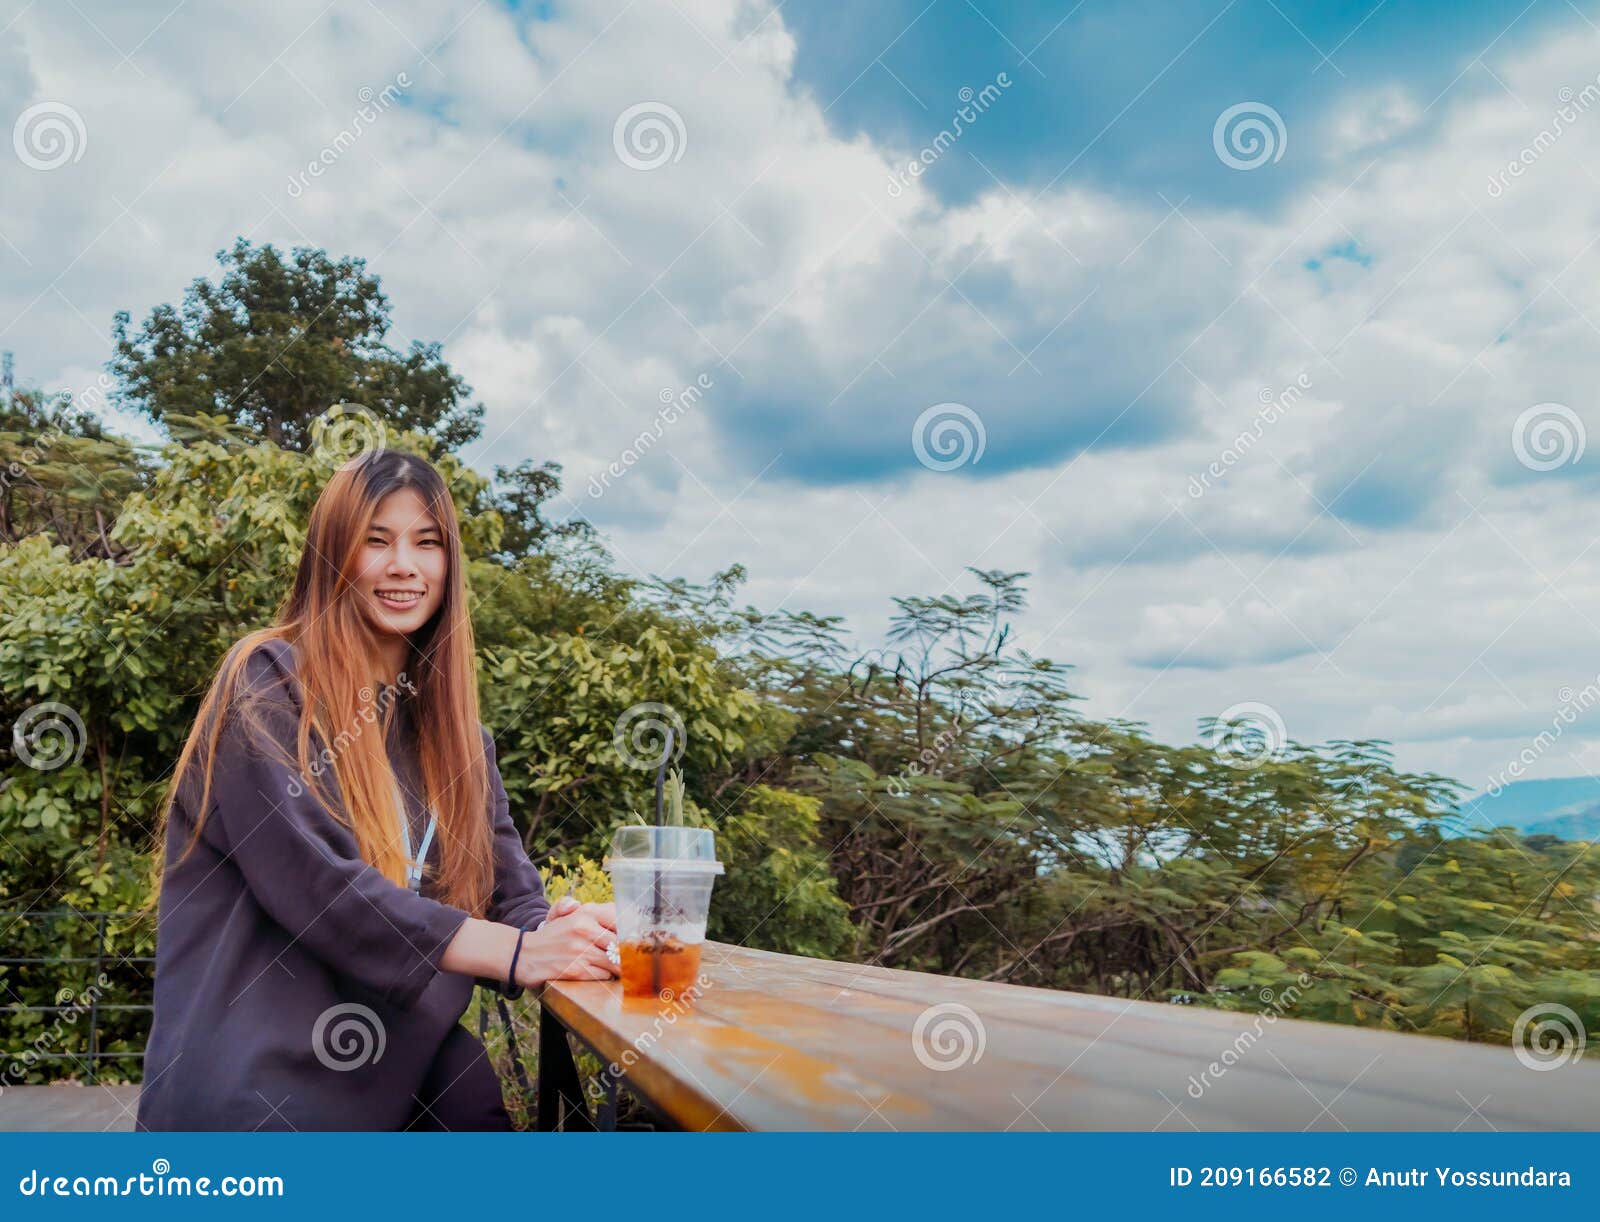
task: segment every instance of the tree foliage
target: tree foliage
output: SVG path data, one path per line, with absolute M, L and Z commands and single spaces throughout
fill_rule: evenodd
M 1525 1008 L 1548 1000 L 1569 1006 L 1591 1027 L 1600 1020 L 1600 865 L 1583 844 L 1520 837 L 1510 828 L 1470 837 L 1451 835 L 1458 786 L 1444 777 L 1398 771 L 1383 741 L 1287 742 L 1244 767 L 1223 736 L 1185 747 L 1158 743 L 1138 724 L 1085 717 L 1068 687 L 1069 669 L 1011 648 L 1008 621 L 1024 604 L 1023 574 L 971 570 L 971 595 L 897 599 L 888 649 L 851 659 L 838 624 L 803 614 L 769 618 L 751 607 L 722 617 L 744 646 L 741 665 L 754 691 L 795 717 L 794 733 L 778 752 L 747 764 L 750 775 L 815 796 L 838 890 L 850 909 L 853 958 L 888 966 L 1505 1042 Z
M 398 429 L 422 432 L 435 439 L 429 453 L 456 448 L 480 435 L 483 408 L 470 402 L 471 389 L 445 362 L 440 344 L 415 341 L 402 352 L 385 342 L 391 325 L 389 301 L 361 258 L 334 259 L 316 248 L 296 248 L 287 258 L 270 244 L 257 248 L 241 237 L 230 250 L 218 252 L 222 273 L 217 283 L 196 278 L 179 307 L 164 303 L 153 309 L 137 332 L 130 335 L 130 314 L 116 316 L 112 369 L 119 381 L 116 401 L 159 422 L 171 415 L 217 414 L 249 427 L 275 444 L 302 450 L 311 445 L 311 424 L 335 403 L 361 404 Z

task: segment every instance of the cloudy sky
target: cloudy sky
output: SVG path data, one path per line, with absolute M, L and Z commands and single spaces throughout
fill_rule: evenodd
M 557 459 L 568 475 L 564 511 L 594 520 L 627 570 L 702 578 L 736 560 L 750 569 L 749 601 L 845 616 L 863 646 L 878 642 L 897 595 L 973 592 L 966 566 L 1031 572 L 1023 645 L 1073 664 L 1090 713 L 1146 720 L 1157 734 L 1189 740 L 1201 717 L 1266 708 L 1293 739 L 1389 738 L 1402 766 L 1448 772 L 1478 789 L 1554 724 L 1528 775 L 1599 773 L 1600 557 L 1593 535 L 1600 452 L 1584 453 L 1600 374 L 1600 12 L 1594 0 L 1137 3 L 588 1 L 580 4 L 293 2 L 237 5 L 0 0 L 0 105 L 13 145 L 0 151 L 0 347 L 14 352 L 22 382 L 82 392 L 101 374 L 114 313 L 174 300 L 237 236 L 366 257 L 393 301 L 399 340 L 438 340 L 489 409 L 474 465 Z

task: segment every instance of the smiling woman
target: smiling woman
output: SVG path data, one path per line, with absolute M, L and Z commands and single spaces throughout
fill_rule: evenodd
M 511 1126 L 484 1050 L 460 1023 L 475 980 L 512 993 L 554 978 L 605 979 L 615 974 L 605 954 L 616 929 L 611 905 L 550 905 L 509 814 L 490 733 L 479 724 L 473 649 L 455 504 L 435 468 L 414 455 L 378 449 L 337 470 L 313 508 L 295 581 L 274 625 L 243 637 L 222 663 L 175 769 L 165 812 L 153 1024 L 138 1115 L 140 1129 L 505 1129 Z

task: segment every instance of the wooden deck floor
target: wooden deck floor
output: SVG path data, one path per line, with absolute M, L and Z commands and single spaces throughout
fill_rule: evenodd
M 35 1131 L 77 1131 L 82 1132 L 133 1131 L 139 1087 L 135 1085 L 95 1086 L 63 1084 L 46 1086 L 10 1086 L 0 1093 L 0 1132 Z

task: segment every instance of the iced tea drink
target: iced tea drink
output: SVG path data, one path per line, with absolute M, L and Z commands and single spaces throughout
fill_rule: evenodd
M 621 978 L 625 997 L 650 997 L 683 998 L 692 989 L 698 975 L 701 949 L 699 944 L 686 943 L 671 934 L 658 934 L 619 943 Z
M 617 939 L 624 998 L 679 998 L 689 995 L 698 978 L 712 885 L 724 866 L 715 859 L 714 834 L 709 828 L 628 825 L 617 830 L 606 866 L 612 878 L 617 916 Z

